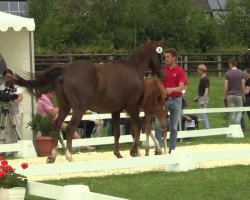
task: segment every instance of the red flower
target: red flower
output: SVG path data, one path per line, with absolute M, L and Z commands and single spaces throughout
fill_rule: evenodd
M 1 164 L 5 166 L 6 165 L 8 165 L 8 162 L 6 160 L 2 160 L 1 163 Z
M 6 173 L 5 171 L 0 171 L 0 179 L 4 177 Z
M 22 162 L 21 167 L 24 169 L 28 168 L 28 163 L 23 163 Z
M 13 171 L 13 168 L 12 167 L 8 165 L 8 166 L 5 167 L 6 172 Z

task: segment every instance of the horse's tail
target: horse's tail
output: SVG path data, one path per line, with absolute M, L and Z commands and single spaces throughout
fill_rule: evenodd
M 55 81 L 59 79 L 63 80 L 63 68 L 64 67 L 56 65 L 58 66 L 52 66 L 47 69 L 41 73 L 36 75 L 34 75 L 34 78 L 30 80 L 28 80 L 16 74 L 14 78 L 13 83 L 26 88 L 30 93 L 34 94 L 34 89 L 39 89 L 45 88 L 50 85 L 50 89 L 53 90 L 54 85 Z

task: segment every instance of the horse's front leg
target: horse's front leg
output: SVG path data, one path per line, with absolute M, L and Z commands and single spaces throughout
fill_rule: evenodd
M 167 129 L 165 128 L 163 128 L 162 131 L 163 142 L 164 154 L 167 154 Z
M 119 146 L 120 130 L 120 112 L 113 112 L 112 115 L 112 129 L 114 137 L 115 142 L 114 149 L 114 155 L 118 158 L 122 158 L 121 154 L 120 153 Z
M 130 152 L 130 155 L 133 157 L 140 156 L 139 148 L 140 142 L 140 137 L 141 125 L 141 121 L 139 115 L 139 111 L 135 113 L 133 113 L 131 114 L 132 122 L 133 131 L 134 135 L 134 143 L 132 148 Z
M 74 109 L 73 108 L 73 112 L 72 117 L 68 125 L 67 124 L 66 132 L 67 144 L 66 155 L 66 159 L 70 162 L 74 161 L 73 160 L 72 153 L 72 142 L 73 136 L 82 118 L 84 112 L 78 108 Z

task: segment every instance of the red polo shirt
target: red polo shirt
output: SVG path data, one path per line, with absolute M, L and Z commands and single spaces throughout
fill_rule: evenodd
M 170 69 L 170 67 L 166 65 L 164 68 L 165 75 L 165 79 L 163 81 L 163 86 L 166 88 L 174 88 L 178 87 L 180 82 L 184 83 L 185 86 L 187 83 L 185 72 L 182 68 L 177 65 Z M 173 92 L 169 94 L 169 98 L 170 97 L 174 98 L 182 96 L 182 93 L 180 92 Z

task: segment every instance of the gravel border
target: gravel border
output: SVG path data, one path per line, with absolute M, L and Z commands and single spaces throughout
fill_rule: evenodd
M 165 170 L 163 166 L 157 167 L 149 167 L 128 169 L 116 170 L 103 171 L 97 172 L 89 172 L 69 174 L 65 174 L 44 176 L 39 176 L 29 177 L 29 181 L 52 180 L 65 178 L 80 177 L 88 177 L 105 176 L 117 174 L 128 174 L 149 171 L 163 171 Z M 179 150 L 191 152 L 203 152 L 216 151 L 237 150 L 250 149 L 250 144 L 203 144 L 201 145 L 196 145 L 184 146 L 178 147 Z M 227 160 L 217 161 L 201 161 L 196 163 L 196 168 L 211 168 L 224 166 L 239 165 L 250 165 L 250 158 L 248 159 Z M 74 153 L 73 157 L 75 161 L 99 160 L 106 159 L 116 159 L 112 151 L 104 152 L 99 152 L 94 151 L 90 152 L 87 152 L 75 154 Z M 30 158 L 9 160 L 10 165 L 17 166 L 24 162 L 30 163 L 28 165 L 39 164 L 43 164 L 47 161 L 45 157 L 38 157 L 34 158 Z M 66 162 L 65 156 L 58 156 L 56 161 L 57 163 Z M 125 157 L 130 157 L 129 150 L 121 151 L 121 154 Z M 152 148 L 149 155 L 151 155 L 155 152 Z M 141 149 L 141 153 L 145 153 L 143 149 Z

